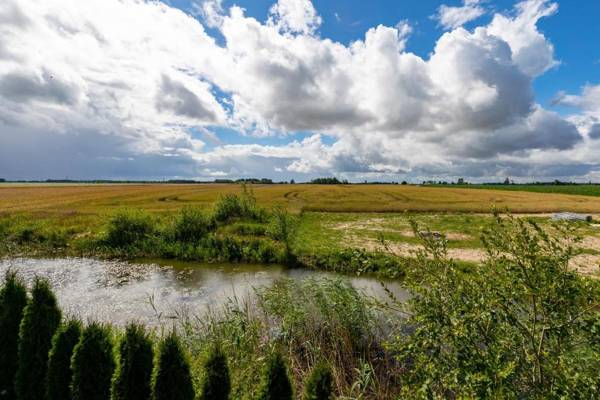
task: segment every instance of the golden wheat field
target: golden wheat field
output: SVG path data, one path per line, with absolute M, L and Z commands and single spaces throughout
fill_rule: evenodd
M 283 205 L 294 211 L 363 212 L 468 212 L 487 213 L 494 206 L 516 213 L 544 213 L 562 211 L 600 213 L 600 197 L 525 192 L 438 187 L 424 187 L 408 185 L 334 185 L 288 184 L 282 185 L 255 185 L 251 186 L 259 204 L 263 206 Z M 111 184 L 69 185 L 47 184 L 2 184 L 0 188 L 0 212 L 19 212 L 98 213 L 109 212 L 116 208 L 138 208 L 150 211 L 165 211 L 189 205 L 210 206 L 220 195 L 239 192 L 241 187 L 236 184 Z

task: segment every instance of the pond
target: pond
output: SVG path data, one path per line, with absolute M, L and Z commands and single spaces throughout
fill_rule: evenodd
M 14 270 L 30 285 L 35 276 L 47 278 L 52 285 L 64 314 L 79 317 L 85 320 L 96 320 L 121 325 L 133 320 L 151 326 L 163 324 L 184 316 L 200 315 L 209 307 L 217 308 L 234 297 L 242 301 L 252 295 L 254 289 L 271 284 L 279 278 L 301 279 L 311 277 L 322 279 L 337 277 L 348 280 L 366 295 L 387 302 L 389 298 L 379 279 L 368 277 L 349 277 L 325 272 L 302 269 L 290 269 L 274 265 L 219 264 L 203 264 L 172 262 L 135 262 L 111 261 L 83 258 L 38 259 L 33 258 L 0 259 L 0 273 L 3 277 L 8 268 Z M 397 281 L 387 281 L 384 285 L 400 300 L 408 298 L 408 294 Z

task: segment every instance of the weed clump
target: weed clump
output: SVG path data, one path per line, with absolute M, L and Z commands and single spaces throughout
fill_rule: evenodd
M 113 356 L 113 346 L 111 340 L 111 333 L 108 327 L 96 323 L 92 323 L 84 329 L 79 341 L 74 349 L 71 365 L 72 371 L 72 396 L 73 400 L 104 400 L 110 398 L 111 380 L 115 367 L 115 362 Z
M 183 208 L 180 213 L 174 224 L 174 239 L 181 242 L 188 243 L 192 243 L 197 242 L 206 236 L 207 234 L 215 229 L 215 223 L 214 219 L 198 209 L 190 208 Z
M 18 364 L 18 349 L 19 328 L 23 314 L 24 309 L 27 303 L 27 295 L 26 288 L 22 280 L 18 278 L 14 271 L 10 271 L 6 273 L 3 286 L 0 290 L 0 398 L 6 398 L 11 399 L 15 397 L 14 388 L 14 379 Z
M 153 355 L 152 342 L 142 326 L 135 324 L 131 324 L 127 326 L 124 336 L 122 337 L 118 346 L 118 365 L 112 383 L 112 400 L 149 400 L 151 393 L 151 382 L 153 363 Z
M 82 326 L 80 321 L 72 319 L 68 321 L 60 326 L 53 337 L 52 342 L 52 346 L 49 355 L 47 377 L 47 400 L 62 400 L 71 398 L 71 385 L 72 379 L 71 360 L 74 349 L 80 338 Z
M 228 400 L 231 387 L 228 364 L 226 357 L 219 345 L 211 348 L 211 349 L 208 357 L 204 364 L 204 377 L 200 391 L 200 400 Z
M 56 298 L 47 281 L 36 277 L 31 293 L 31 298 L 24 310 L 23 318 L 20 325 L 18 349 L 19 354 L 18 361 L 18 367 L 15 380 L 17 398 L 24 400 L 31 400 L 44 399 L 46 392 L 46 387 L 45 383 L 49 352 L 53 335 L 60 324 L 61 312 L 58 307 Z
M 145 239 L 153 232 L 153 224 L 150 216 L 142 213 L 120 212 L 113 216 L 109 221 L 105 242 L 108 246 L 116 248 L 125 248 Z
M 152 384 L 153 391 L 152 400 L 193 400 L 195 396 L 189 365 L 179 340 L 174 331 L 162 340 L 159 346 Z
M 285 362 L 280 352 L 276 351 L 270 355 L 264 368 L 262 380 L 257 399 L 260 400 L 291 400 L 293 396 L 293 391 Z
M 331 369 L 327 364 L 320 362 L 313 369 L 305 384 L 303 395 L 303 400 L 333 400 L 333 377 Z
M 265 210 L 258 207 L 253 192 L 244 184 L 242 187 L 242 192 L 240 195 L 232 194 L 228 194 L 220 198 L 215 205 L 213 213 L 215 220 L 220 223 L 227 223 L 235 219 L 244 219 L 258 221 L 265 221 L 267 216 Z

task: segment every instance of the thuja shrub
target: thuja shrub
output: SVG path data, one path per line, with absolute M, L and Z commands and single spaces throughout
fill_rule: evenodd
M 80 338 L 82 327 L 80 321 L 74 319 L 66 322 L 59 327 L 52 340 L 52 346 L 49 355 L 47 377 L 47 400 L 62 400 L 71 398 L 71 391 L 70 387 L 72 379 L 72 372 L 70 367 L 73 351 Z
M 226 357 L 220 346 L 213 346 L 210 350 L 208 357 L 203 366 L 204 371 L 204 375 L 200 391 L 200 400 L 228 400 L 231 386 L 229 371 Z
M 277 351 L 270 355 L 265 366 L 263 373 L 262 381 L 259 389 L 258 400 L 291 400 L 293 397 L 292 385 L 290 380 L 285 362 L 281 354 Z
M 18 346 L 19 328 L 23 314 L 24 309 L 27 303 L 27 298 L 26 287 L 13 270 L 6 273 L 3 286 L 0 290 L 0 398 L 4 398 L 11 399 L 15 397 L 14 388 L 14 381 L 18 363 Z
M 111 333 L 108 327 L 97 323 L 92 323 L 84 329 L 79 341 L 74 349 L 71 365 L 73 375 L 71 388 L 72 392 L 72 398 L 75 400 L 104 400 L 110 397 L 111 380 L 115 367 L 111 337 Z
M 142 325 L 131 324 L 127 326 L 124 336 L 121 339 L 118 346 L 118 365 L 113 378 L 112 387 L 112 400 L 148 400 L 151 395 L 151 383 L 153 364 L 153 353 L 152 342 Z
M 331 369 L 326 363 L 321 362 L 316 365 L 311 372 L 311 373 L 306 381 L 303 394 L 303 400 L 333 400 L 333 377 Z
M 176 334 L 173 332 L 162 340 L 159 346 L 152 384 L 152 396 L 153 400 L 194 400 L 195 394 L 188 361 L 181 346 L 179 339 Z
M 15 380 L 17 398 L 24 400 L 35 400 L 44 399 L 46 392 L 45 380 L 48 362 L 48 356 L 51 345 L 52 338 L 60 323 L 61 317 L 61 312 L 57 304 L 56 298 L 51 290 L 48 282 L 40 278 L 35 279 L 31 293 L 31 299 L 25 308 L 20 326 L 18 346 L 18 367 Z

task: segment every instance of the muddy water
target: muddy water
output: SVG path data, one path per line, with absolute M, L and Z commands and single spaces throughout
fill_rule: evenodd
M 209 307 L 219 307 L 234 297 L 243 300 L 252 295 L 254 288 L 269 285 L 280 278 L 302 279 L 308 277 L 327 279 L 338 275 L 323 272 L 293 269 L 270 265 L 244 265 L 236 264 L 206 265 L 187 263 L 171 263 L 163 264 L 148 262 L 132 263 L 79 258 L 45 259 L 18 258 L 0 260 L 0 275 L 9 269 L 16 270 L 30 286 L 35 276 L 45 277 L 51 282 L 65 315 L 77 316 L 85 320 L 97 320 L 121 325 L 133 320 L 152 326 L 168 323 L 177 317 L 199 315 Z M 386 301 L 388 297 L 379 280 L 365 277 L 342 277 L 367 295 Z M 400 299 L 405 299 L 407 295 L 398 282 L 387 282 L 386 286 Z

